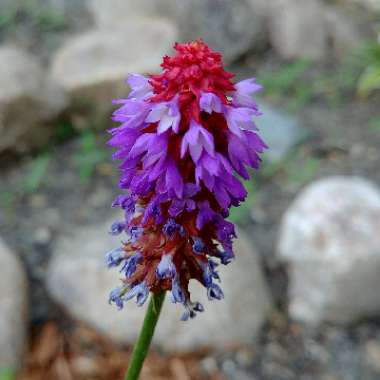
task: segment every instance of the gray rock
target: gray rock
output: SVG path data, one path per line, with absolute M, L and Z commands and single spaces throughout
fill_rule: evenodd
M 0 368 L 10 368 L 15 369 L 20 366 L 26 342 L 27 314 L 27 286 L 25 274 L 20 264 L 13 251 L 12 253 L 0 238 L 0 267 L 3 268 L 0 278 Z
M 180 317 L 183 311 L 181 306 L 172 304 L 167 298 L 155 337 L 155 343 L 166 351 L 194 349 L 205 346 L 218 347 L 239 344 L 252 344 L 267 315 L 271 305 L 267 288 L 258 261 L 257 254 L 242 233 L 235 244 L 237 256 L 236 261 L 220 270 L 225 297 L 223 301 L 213 302 L 207 301 L 204 288 L 193 283 L 191 287 L 193 298 L 204 303 L 206 311 L 188 322 L 181 322 Z M 47 274 L 47 283 L 48 289 L 54 299 L 66 308 L 69 313 L 78 319 L 89 323 L 119 342 L 134 343 L 142 323 L 145 307 L 139 308 L 133 303 L 127 303 L 122 312 L 107 304 L 109 291 L 118 285 L 120 276 L 117 271 L 106 269 L 103 261 L 104 253 L 119 244 L 118 239 L 106 236 L 106 232 L 111 222 L 105 224 L 82 228 L 69 237 L 62 237 L 57 246 Z
M 224 52 L 225 61 L 230 61 L 242 54 L 255 47 L 260 46 L 265 42 L 266 35 L 264 29 L 267 4 L 266 0 L 236 0 L 232 2 L 228 0 L 114 0 L 106 2 L 102 0 L 88 0 L 89 8 L 97 25 L 101 27 L 111 27 L 124 24 L 126 15 L 130 18 L 137 17 L 168 18 L 179 27 L 181 41 L 203 38 L 213 48 Z
M 290 282 L 290 315 L 295 319 L 313 324 L 317 324 L 323 321 L 330 321 L 340 323 L 352 322 L 359 318 L 380 314 L 380 295 L 376 290 L 380 273 L 380 192 L 376 187 L 366 180 L 356 177 L 336 176 L 317 181 L 301 192 L 284 216 L 280 231 L 278 250 L 280 257 L 288 263 Z
M 101 28 L 105 27 L 106 28 L 110 27 L 113 28 L 116 26 L 124 25 L 126 21 L 126 17 L 130 20 L 136 17 L 161 17 L 171 19 L 176 18 L 178 1 L 176 0 L 106 0 L 87 0 L 88 8 L 93 17 L 96 25 Z
M 326 6 L 324 11 L 325 17 L 325 25 L 334 55 L 340 58 L 344 58 L 347 53 L 358 48 L 363 41 L 360 31 L 360 26 L 354 20 L 354 15 L 350 14 L 341 7 Z
M 287 59 L 302 58 L 317 60 L 323 59 L 326 55 L 327 41 L 327 36 L 324 24 L 323 4 L 317 0 L 273 0 L 270 4 L 269 29 L 270 41 L 274 48 L 280 56 Z
M 46 142 L 50 135 L 51 128 L 46 123 L 56 116 L 65 106 L 65 99 L 59 87 L 45 77 L 43 69 L 34 57 L 15 47 L 7 46 L 0 48 L 0 64 L 2 68 L 0 74 L 0 153 L 8 151 L 20 153 L 42 145 Z
M 181 40 L 185 41 L 200 38 L 204 39 L 212 48 L 223 52 L 225 61 L 230 62 L 241 55 L 252 49 L 264 44 L 266 36 L 264 24 L 265 24 L 266 2 L 263 0 L 241 0 L 237 1 L 223 0 L 188 0 L 179 2 L 178 18 L 179 20 Z
M 163 20 L 140 19 L 139 21 L 126 23 L 121 29 L 114 29 L 92 30 L 84 34 L 72 37 L 66 44 L 59 49 L 52 62 L 52 77 L 56 79 L 68 94 L 72 105 L 75 110 L 79 110 L 79 115 L 93 116 L 98 121 L 104 119 L 112 107 L 111 100 L 118 97 L 123 96 L 127 93 L 125 82 L 128 73 L 133 72 L 142 73 L 157 72 L 163 56 L 171 47 L 176 39 L 176 30 L 173 25 Z
M 259 106 L 260 110 L 263 114 L 254 120 L 260 130 L 260 134 L 269 147 L 269 148 L 265 154 L 265 161 L 272 162 L 274 163 L 283 160 L 291 149 L 300 142 L 307 137 L 307 132 L 301 128 L 297 120 L 294 118 L 275 109 L 270 105 L 260 102 Z

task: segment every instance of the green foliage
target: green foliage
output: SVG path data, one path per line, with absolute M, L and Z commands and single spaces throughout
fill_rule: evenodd
M 351 96 L 355 95 L 356 91 L 363 96 L 367 96 L 375 90 L 380 88 L 380 44 L 371 42 L 356 50 L 351 52 L 337 65 L 333 65 L 323 68 L 319 65 L 306 60 L 298 60 L 273 68 L 267 69 L 259 73 L 260 83 L 264 85 L 265 91 L 262 93 L 273 102 L 277 102 L 281 101 L 286 108 L 291 112 L 295 112 L 311 102 L 317 100 L 321 100 L 334 108 L 340 106 L 347 96 Z
M 89 130 L 84 132 L 83 132 L 81 136 L 80 147 L 74 156 L 74 162 L 77 167 L 79 171 L 79 176 L 82 183 L 87 183 L 91 177 L 97 165 L 105 161 L 109 154 L 102 148 L 97 145 L 94 133 Z
M 2 9 L 0 13 L 0 27 L 1 29 L 8 28 L 13 24 L 16 18 L 17 14 L 17 8 L 13 6 L 12 6 L 7 9 Z
M 320 159 L 312 156 L 304 156 L 299 150 L 295 150 L 287 156 L 284 160 L 272 163 L 267 163 L 264 159 L 262 167 L 258 173 L 257 178 L 258 182 L 271 180 L 274 176 L 280 176 L 283 183 L 292 189 L 297 189 L 303 186 L 314 178 L 321 164 Z
M 11 380 L 15 379 L 15 371 L 13 369 L 9 368 L 0 368 L 0 380 Z
M 316 90 L 315 85 L 320 82 L 317 80 L 306 80 L 306 78 L 314 75 L 311 69 L 313 68 L 311 61 L 304 59 L 299 59 L 284 65 L 273 72 L 272 70 L 269 72 L 260 73 L 260 83 L 264 84 L 265 93 L 271 100 L 276 101 L 280 99 L 286 99 L 286 106 L 289 112 L 295 112 L 310 102 L 315 94 Z
M 303 78 L 305 79 L 303 83 L 307 83 L 314 99 L 320 99 L 326 102 L 329 106 L 336 107 L 340 106 L 347 98 L 347 96 L 354 96 L 356 89 L 356 84 L 359 76 L 366 62 L 362 55 L 362 49 L 359 49 L 347 54 L 339 64 L 330 67 L 326 73 L 326 69 L 322 72 L 319 70 L 315 70 L 311 73 L 310 78 Z
M 66 27 L 66 20 L 63 12 L 48 6 L 40 1 L 36 0 L 25 0 L 21 1 L 16 1 L 0 10 L 0 28 L 11 30 L 16 24 L 28 22 L 32 24 L 44 32 L 59 30 Z
M 8 210 L 12 209 L 15 199 L 15 193 L 10 191 L 4 191 L 0 193 L 0 204 L 2 209 Z
M 378 131 L 376 132 L 380 132 L 380 116 L 379 116 L 372 118 L 370 121 L 370 126 L 372 129 Z
M 55 129 L 52 139 L 53 144 L 60 144 L 65 142 L 69 140 L 73 137 L 79 134 L 78 133 L 78 132 L 71 123 L 67 122 L 60 122 Z
M 35 22 L 40 29 L 45 32 L 49 31 L 58 30 L 62 29 L 66 27 L 66 22 L 64 14 L 53 9 L 49 9 L 44 7 L 40 7 L 38 11 L 34 13 L 34 18 Z
M 366 46 L 364 48 L 362 52 L 363 61 L 366 62 L 366 66 L 359 78 L 357 84 L 357 90 L 359 95 L 363 97 L 367 97 L 374 91 L 380 89 L 380 43 L 376 42 L 374 43 L 370 43 Z
M 360 96 L 365 97 L 369 96 L 374 90 L 379 90 L 380 88 L 380 61 L 378 67 L 374 66 L 371 66 L 367 67 L 365 71 L 363 72 L 358 81 L 358 92 Z
M 312 88 L 310 85 L 305 82 L 300 82 L 296 88 L 295 88 L 293 97 L 290 98 L 287 107 L 288 111 L 292 113 L 295 112 L 307 104 L 312 100 L 313 94 Z
M 260 82 L 265 86 L 266 92 L 271 93 L 276 93 L 280 92 L 283 93 L 292 90 L 297 81 L 310 65 L 310 61 L 306 60 L 297 60 L 284 66 L 280 70 L 275 73 L 271 73 L 265 74 L 260 78 Z
M 29 193 L 36 192 L 34 191 L 38 190 L 42 183 L 45 178 L 45 175 L 47 171 L 50 159 L 49 153 L 42 153 L 32 161 L 29 173 L 28 174 L 24 181 L 24 190 Z

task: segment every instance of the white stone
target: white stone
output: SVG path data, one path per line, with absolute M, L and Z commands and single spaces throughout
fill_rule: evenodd
M 313 324 L 317 324 L 324 321 L 341 322 L 352 322 L 359 318 L 380 314 L 380 294 L 377 290 L 380 274 L 380 192 L 374 185 L 363 179 L 356 177 L 335 176 L 320 180 L 310 185 L 300 193 L 283 217 L 278 244 L 279 256 L 288 263 L 290 282 L 290 304 L 289 308 L 290 314 L 295 319 Z
M 225 300 L 209 302 L 206 298 L 205 289 L 195 284 L 191 286 L 193 299 L 203 302 L 206 310 L 194 319 L 187 322 L 181 322 L 180 317 L 183 311 L 182 306 L 172 304 L 167 298 L 154 340 L 155 344 L 168 351 L 193 349 L 206 346 L 218 347 L 253 343 L 270 309 L 271 302 L 255 250 L 241 233 L 235 245 L 237 257 L 236 262 L 220 269 Z M 48 289 L 54 299 L 66 308 L 69 313 L 78 319 L 88 322 L 117 341 L 130 344 L 134 343 L 141 326 L 146 307 L 139 308 L 132 302 L 126 303 L 124 309 L 120 311 L 108 304 L 108 293 L 119 284 L 120 275 L 117 270 L 109 270 L 104 267 L 104 253 L 119 245 L 119 239 L 107 236 L 106 232 L 111 221 L 105 225 L 98 225 L 82 228 L 71 236 L 61 238 L 57 246 L 48 270 L 47 283 Z
M 34 147 L 43 145 L 50 135 L 51 128 L 44 123 L 57 115 L 65 107 L 65 99 L 58 86 L 44 76 L 44 71 L 37 59 L 20 49 L 12 46 L 5 46 L 0 49 L 0 64 L 1 68 L 0 75 L 0 153 L 5 151 L 22 152 Z
M 26 342 L 27 316 L 27 286 L 26 277 L 22 267 L 15 255 L 4 243 L 0 238 L 0 267 L 3 268 L 0 277 L 0 368 L 11 368 L 16 369 L 21 364 Z
M 201 38 L 205 40 L 213 49 L 223 52 L 223 57 L 225 62 L 230 62 L 247 52 L 265 43 L 266 36 L 265 29 L 265 21 L 267 4 L 265 0 L 241 0 L 237 1 L 225 0 L 188 0 L 184 1 L 179 1 L 178 16 L 181 40 L 184 41 Z
M 305 58 L 316 60 L 322 59 L 326 56 L 327 42 L 327 36 L 324 24 L 324 15 L 322 3 L 317 0 L 274 0 L 270 3 L 269 30 L 269 37 L 272 45 L 279 55 L 286 59 Z
M 176 28 L 169 22 L 161 20 L 140 19 L 134 22 L 128 21 L 122 28 L 108 29 L 94 29 L 78 36 L 71 37 L 58 51 L 53 60 L 51 72 L 54 79 L 58 81 L 68 94 L 73 105 L 77 108 L 96 116 L 103 117 L 112 107 L 111 100 L 126 95 L 128 91 L 125 83 L 128 73 L 146 73 L 157 72 L 163 56 L 169 51 L 176 39 Z

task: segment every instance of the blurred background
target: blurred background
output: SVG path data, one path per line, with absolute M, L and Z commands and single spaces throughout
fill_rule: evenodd
M 218 303 L 206 303 L 207 311 L 190 322 L 178 323 L 179 310 L 168 303 L 158 327 L 154 348 L 149 356 L 141 378 L 145 380 L 254 380 L 371 380 L 380 379 L 380 83 L 380 0 L 0 0 L 0 380 L 93 380 L 122 379 L 144 312 L 131 303 L 121 313 L 107 304 L 107 294 L 118 283 L 118 274 L 105 270 L 102 255 L 119 244 L 106 233 L 116 214 L 109 205 L 117 194 L 117 172 L 105 145 L 112 107 L 111 100 L 129 93 L 124 81 L 128 72 L 157 73 L 162 55 L 170 53 L 173 43 L 201 37 L 214 49 L 223 51 L 227 68 L 241 78 L 254 76 L 265 87 L 258 99 L 264 114 L 257 122 L 269 147 L 261 168 L 247 184 L 249 196 L 245 205 L 233 211 L 230 218 L 239 225 L 239 237 L 235 244 L 237 260 L 221 273 L 226 299 Z

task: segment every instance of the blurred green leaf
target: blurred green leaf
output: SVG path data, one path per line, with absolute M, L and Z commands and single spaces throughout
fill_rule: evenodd
M 321 99 L 329 104 L 329 106 L 336 107 L 340 106 L 347 96 L 353 96 L 358 90 L 358 83 L 360 78 L 363 91 L 369 93 L 378 87 L 377 78 L 371 74 L 371 77 L 367 76 L 366 68 L 380 68 L 380 45 L 377 41 L 373 41 L 364 42 L 361 48 L 351 51 L 339 65 L 334 65 L 329 68 L 328 75 L 326 70 L 320 70 L 318 64 L 313 64 L 308 60 L 297 60 L 276 68 L 275 71 L 272 66 L 260 73 L 260 83 L 264 85 L 265 90 L 263 94 L 268 97 L 271 101 L 279 101 L 284 102 L 284 106 L 291 112 L 295 112 L 307 104 L 309 104 L 315 99 Z
M 358 81 L 358 94 L 363 97 L 367 97 L 372 91 L 380 89 L 380 60 L 379 62 L 379 66 L 371 66 L 367 67 L 365 71 L 363 72 Z
M 40 1 L 32 0 L 24 0 L 20 1 L 14 1 L 14 4 L 10 4 L 5 8 L 0 10 L 0 28 L 5 28 L 10 29 L 18 24 L 27 22 L 35 25 L 44 32 L 48 32 L 65 28 L 67 24 L 64 12 L 58 10 L 47 4 L 43 5 Z
M 66 26 L 66 22 L 65 15 L 61 12 L 56 11 L 52 9 L 41 8 L 35 16 L 35 21 L 39 26 L 39 27 L 45 31 L 49 31 L 61 29 Z
M 74 155 L 74 161 L 77 167 L 78 167 L 80 179 L 82 183 L 86 183 L 92 175 L 97 165 L 102 162 L 105 161 L 108 156 L 107 152 L 103 149 L 98 147 L 96 143 L 95 137 L 92 131 L 84 131 L 81 137 L 81 142 L 79 151 Z
M 59 144 L 67 141 L 78 134 L 78 132 L 71 123 L 65 122 L 60 122 L 55 129 L 54 134 L 52 138 L 52 142 L 55 144 Z
M 26 178 L 25 177 L 24 187 L 27 192 L 33 192 L 37 190 L 40 186 L 45 176 L 48 166 L 50 159 L 49 153 L 44 153 L 39 156 L 32 161 L 30 172 Z
M 380 116 L 376 117 L 375 117 L 370 120 L 370 124 L 371 128 L 376 129 L 378 131 L 380 131 Z
M 300 77 L 310 66 L 311 62 L 305 59 L 300 59 L 302 60 L 297 60 L 285 66 L 279 71 L 275 73 L 271 72 L 261 77 L 260 81 L 264 86 L 267 92 L 278 92 L 282 93 L 290 90 L 295 85 L 297 81 Z
M 374 90 L 380 89 L 380 43 L 377 41 L 369 41 L 358 51 L 357 56 L 360 60 L 362 64 L 362 73 L 357 81 L 357 91 L 359 96 L 366 97 L 370 95 Z
M 364 55 L 368 56 L 371 61 L 374 62 L 380 63 L 380 45 L 378 41 L 371 41 L 364 45 L 364 46 L 362 50 Z
M 307 84 L 303 83 L 298 83 L 296 88 L 295 89 L 294 94 L 291 98 L 288 104 L 288 108 L 289 112 L 294 112 L 298 109 L 299 109 L 305 105 L 309 102 L 310 102 L 313 96 L 313 90 L 311 86 Z
M 14 380 L 15 378 L 15 371 L 13 369 L 9 368 L 0 368 L 0 380 Z
M 10 7 L 9 9 L 1 11 L 0 14 L 0 28 L 3 28 L 13 24 L 14 21 L 17 14 L 17 8 L 15 7 Z
M 0 201 L 1 207 L 8 210 L 12 208 L 16 195 L 14 192 L 8 191 L 4 191 L 0 193 Z

